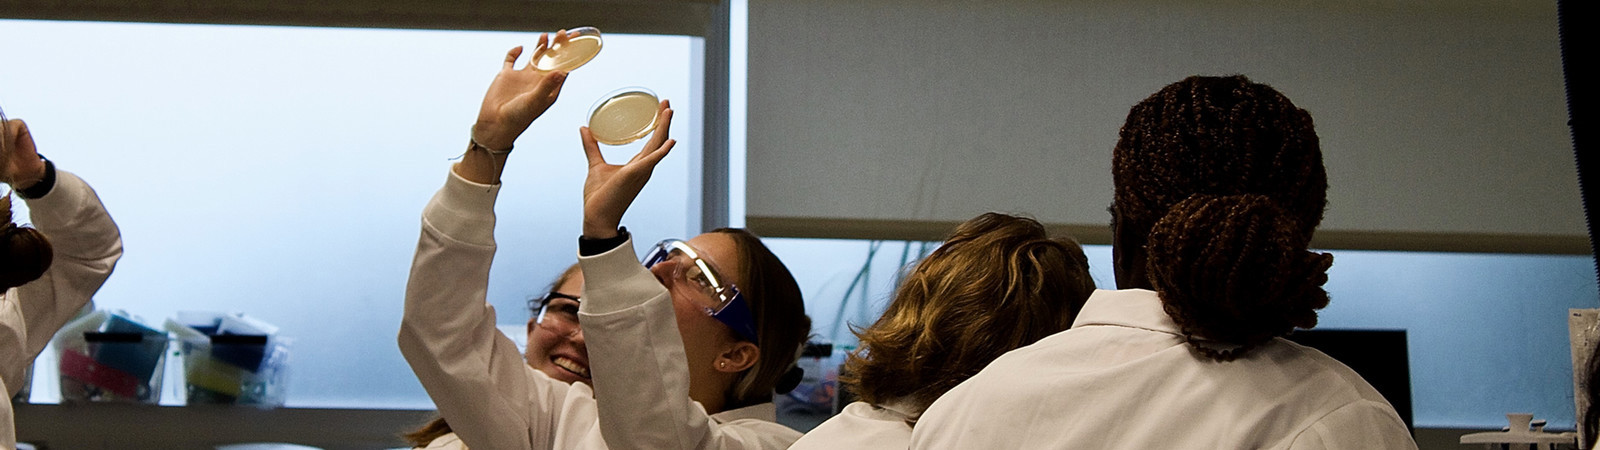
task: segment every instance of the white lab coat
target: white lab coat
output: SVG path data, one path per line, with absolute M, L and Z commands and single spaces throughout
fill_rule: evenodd
M 864 402 L 851 402 L 838 414 L 809 431 L 791 446 L 790 450 L 896 449 L 906 449 L 911 441 L 912 427 L 906 422 L 917 410 L 904 401 L 892 401 L 878 407 Z
M 1071 328 L 1004 355 L 929 406 L 914 430 L 911 449 L 1015 448 L 1046 449 L 1416 449 L 1409 431 L 1385 399 L 1351 369 L 1318 351 L 1277 337 L 1231 362 L 1216 362 L 1194 352 L 1166 313 L 1156 292 L 1145 290 L 1095 291 Z
M 707 415 L 698 403 L 688 400 L 687 367 L 667 292 L 636 260 L 630 243 L 608 253 L 582 259 L 586 283 L 581 315 L 594 383 L 603 394 L 599 403 L 589 385 L 563 383 L 527 366 L 513 343 L 496 329 L 494 309 L 485 302 L 489 268 L 495 250 L 493 205 L 500 186 L 475 184 L 451 173 L 444 186 L 423 211 L 421 236 L 407 287 L 404 316 L 398 338 L 401 351 L 445 419 L 468 447 L 483 449 L 608 449 L 601 429 L 617 448 L 692 448 L 699 449 L 784 448 L 800 434 L 774 422 L 775 408 L 769 403 Z
M 93 189 L 78 177 L 66 171 L 57 169 L 55 186 L 40 199 L 23 199 L 29 206 L 32 224 L 50 240 L 54 254 L 51 266 L 39 279 L 0 294 L 0 387 L 4 387 L 7 398 L 0 402 L 0 448 L 12 448 L 16 446 L 13 413 L 9 398 L 21 390 L 26 371 L 57 330 L 84 308 L 109 276 L 122 253 L 120 233 Z

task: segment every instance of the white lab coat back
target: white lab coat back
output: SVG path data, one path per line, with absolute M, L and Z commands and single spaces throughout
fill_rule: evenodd
M 1163 309 L 1158 294 L 1146 290 L 1098 291 L 1092 295 L 1072 328 L 1005 355 L 931 405 L 914 431 L 911 448 L 1150 449 L 1415 449 L 1410 433 L 1386 400 L 1351 369 L 1316 350 L 1277 338 L 1230 362 L 1214 361 L 1195 352 Z
M 849 404 L 836 415 L 809 431 L 791 446 L 790 450 L 896 449 L 906 449 L 910 442 L 913 427 L 906 421 L 912 416 L 913 409 L 907 402 L 889 402 L 881 407 L 858 401 Z

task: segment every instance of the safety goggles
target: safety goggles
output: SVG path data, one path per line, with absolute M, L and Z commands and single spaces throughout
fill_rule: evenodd
M 581 298 L 573 295 L 552 291 L 542 298 L 537 300 L 531 300 L 529 307 L 535 311 L 535 322 L 546 327 L 559 330 L 565 330 L 576 329 L 579 323 L 578 314 Z
M 676 284 L 690 288 L 697 294 L 693 300 L 709 315 L 728 326 L 743 339 L 757 343 L 754 316 L 748 304 L 737 287 L 719 273 L 710 263 L 699 256 L 697 251 L 684 241 L 673 239 L 668 239 L 657 243 L 641 261 L 647 269 L 669 260 L 676 262 L 671 275 Z

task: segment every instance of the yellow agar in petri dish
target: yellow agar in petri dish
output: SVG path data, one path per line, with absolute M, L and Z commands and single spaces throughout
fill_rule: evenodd
M 653 92 L 642 88 L 626 88 L 614 92 L 600 101 L 591 109 L 588 126 L 597 142 L 609 145 L 622 145 L 630 143 L 646 136 L 653 131 L 660 102 Z
M 598 29 L 591 27 L 581 27 L 568 31 L 569 40 L 561 45 L 550 48 L 533 63 L 536 68 L 547 71 L 558 70 L 569 72 L 578 68 L 594 58 L 600 51 L 602 47 L 602 39 Z

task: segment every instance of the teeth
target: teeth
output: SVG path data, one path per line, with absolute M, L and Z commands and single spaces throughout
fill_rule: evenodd
M 585 378 L 589 378 L 590 374 L 588 368 L 568 358 L 558 356 L 553 358 L 553 363 L 564 369 L 579 375 Z

